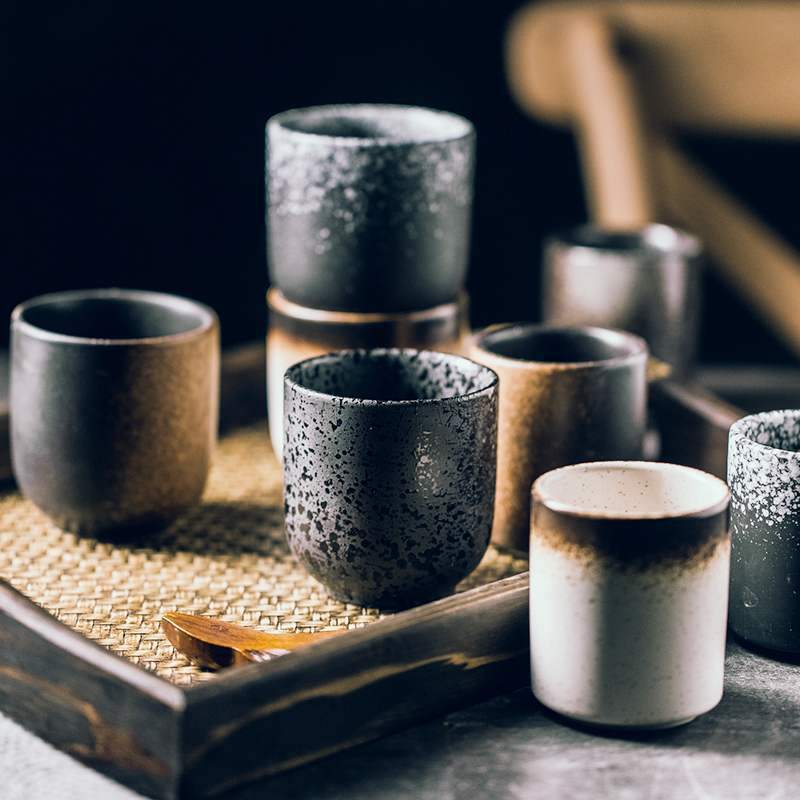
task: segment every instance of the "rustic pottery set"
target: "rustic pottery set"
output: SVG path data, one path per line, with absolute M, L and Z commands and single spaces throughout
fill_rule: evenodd
M 544 247 L 545 324 L 499 324 L 471 335 L 465 289 L 476 137 L 471 123 L 453 114 L 404 106 L 356 105 L 289 110 L 267 123 L 267 216 L 269 255 L 268 405 L 272 446 L 283 462 L 286 536 L 293 554 L 336 598 L 393 611 L 447 596 L 477 566 L 489 544 L 530 551 L 530 638 L 533 693 L 545 706 L 576 720 L 603 726 L 658 728 L 683 724 L 714 707 L 721 700 L 727 624 L 748 642 L 776 651 L 800 653 L 800 411 L 776 411 L 744 418 L 730 429 L 728 487 L 721 479 L 689 467 L 643 460 L 648 423 L 647 398 L 654 355 L 682 377 L 691 367 L 698 315 L 700 245 L 691 235 L 659 224 L 634 232 L 612 232 L 586 226 L 553 237 Z M 66 530 L 112 537 L 165 526 L 201 499 L 216 436 L 219 388 L 219 325 L 214 311 L 190 300 L 151 292 L 106 289 L 43 295 L 19 306 L 12 315 L 11 427 L 14 471 L 21 491 Z

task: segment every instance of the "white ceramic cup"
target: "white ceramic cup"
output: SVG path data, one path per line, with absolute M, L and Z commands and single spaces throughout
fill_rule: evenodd
M 612 461 L 573 465 L 545 473 L 534 483 L 530 554 L 530 632 L 533 693 L 543 705 L 567 717 L 595 725 L 650 729 L 681 725 L 712 709 L 722 698 L 730 553 L 728 525 L 729 490 L 722 480 L 696 469 L 671 464 L 630 461 Z

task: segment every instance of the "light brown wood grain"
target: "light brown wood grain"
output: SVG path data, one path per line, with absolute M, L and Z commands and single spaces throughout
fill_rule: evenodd
M 800 4 L 783 0 L 715 0 L 711 2 L 684 2 L 673 0 L 559 0 L 530 4 L 517 13 L 509 29 L 507 45 L 508 78 L 515 98 L 531 114 L 558 124 L 569 124 L 574 111 L 563 59 L 565 37 L 577 19 L 601 18 L 610 25 L 645 91 L 647 111 L 655 121 L 695 129 L 794 136 L 800 129 L 800 48 L 797 41 L 800 29 Z
M 653 139 L 653 153 L 657 169 L 660 202 L 669 218 L 691 228 L 702 240 L 713 262 L 735 289 L 748 298 L 754 309 L 796 353 L 800 354 L 800 254 L 784 242 L 764 223 L 728 192 L 701 167 L 694 162 L 665 137 Z M 800 27 L 797 40 L 800 44 Z
M 609 229 L 626 229 L 639 227 L 654 219 L 654 207 L 648 173 L 644 121 L 635 97 L 634 87 L 617 49 L 611 25 L 599 16 L 587 15 L 576 19 L 564 32 L 564 49 L 560 55 L 570 97 L 573 126 L 579 139 L 589 207 L 596 222 Z

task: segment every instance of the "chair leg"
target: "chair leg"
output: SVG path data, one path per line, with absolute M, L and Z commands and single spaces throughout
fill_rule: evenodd
M 587 15 L 571 22 L 565 38 L 563 70 L 567 77 L 586 186 L 588 204 L 593 221 L 610 228 L 634 228 L 654 220 L 654 207 L 647 158 L 647 139 L 645 126 L 629 69 L 620 56 L 610 24 L 599 16 Z
M 715 267 L 745 298 L 796 354 L 800 354 L 800 255 L 785 243 L 740 203 L 730 195 L 667 138 L 658 138 L 654 140 L 653 156 L 660 201 L 669 217 L 690 229 L 701 237 Z

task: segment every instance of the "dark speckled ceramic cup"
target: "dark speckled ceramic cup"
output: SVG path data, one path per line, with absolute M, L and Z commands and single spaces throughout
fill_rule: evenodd
M 64 529 L 91 534 L 121 533 L 163 527 L 202 497 L 217 428 L 219 379 L 219 334 L 217 317 L 210 308 L 183 298 L 154 292 L 102 289 L 43 295 L 18 306 L 12 314 L 11 429 L 13 471 L 22 492 Z
M 350 104 L 293 109 L 274 116 L 267 124 L 267 237 L 270 280 L 290 301 L 309 308 L 367 313 L 416 311 L 454 302 L 463 286 L 467 268 L 474 165 L 475 133 L 471 123 L 458 115 L 419 107 L 379 104 Z
M 307 569 L 337 597 L 363 605 L 392 609 L 418 604 L 446 595 L 478 564 L 488 545 L 492 522 L 496 466 L 497 376 L 493 371 L 462 357 L 427 351 L 387 349 L 343 351 L 307 360 L 290 368 L 285 375 L 284 459 L 286 530 L 290 548 Z
M 351 349 L 406 348 L 462 354 L 469 336 L 469 313 L 466 293 L 462 293 L 458 301 L 412 312 L 382 313 L 327 311 L 300 306 L 289 301 L 276 287 L 267 291 L 269 322 L 267 338 L 267 385 L 269 428 L 274 452 L 280 459 L 283 442 L 283 376 L 289 367 L 305 359 L 339 350 Z
M 745 417 L 731 426 L 728 450 L 728 479 L 732 492 L 731 511 L 732 552 L 730 608 L 730 626 L 736 634 L 754 644 L 775 651 L 800 654 L 800 409 L 770 411 Z

